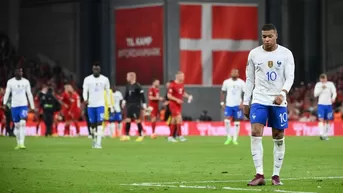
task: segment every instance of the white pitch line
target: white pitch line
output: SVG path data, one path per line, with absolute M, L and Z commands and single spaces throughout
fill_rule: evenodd
M 205 183 L 222 183 L 239 182 L 247 182 L 251 180 L 224 180 L 220 181 L 220 180 L 218 181 L 189 181 L 171 182 L 150 182 L 138 183 L 141 184 L 177 184 L 189 184 L 196 183 L 194 184 Z M 324 179 L 343 179 L 343 176 L 329 176 L 327 177 L 311 177 L 293 178 L 282 178 L 282 181 L 288 181 L 303 180 L 307 180 Z M 267 179 L 265 179 L 268 181 L 271 181 Z M 127 185 L 126 183 L 125 185 Z
M 221 189 L 219 188 L 212 186 L 197 186 L 179 185 L 175 185 L 157 184 L 151 184 L 147 183 L 141 184 L 136 183 L 132 184 L 122 184 L 120 185 L 135 186 L 153 187 L 157 187 L 176 188 L 180 188 L 199 189 Z M 263 189 L 243 188 L 225 187 L 220 188 L 226 190 L 249 191 L 251 192 L 253 191 L 257 192 L 261 192 L 262 190 Z M 303 192 L 287 190 L 281 190 L 277 189 L 279 190 L 270 190 L 274 192 L 289 193 L 317 193 L 315 192 Z

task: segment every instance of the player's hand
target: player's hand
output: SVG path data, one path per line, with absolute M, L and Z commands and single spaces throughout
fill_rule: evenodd
M 248 105 L 243 105 L 243 112 L 245 116 L 249 119 L 250 111 L 250 106 Z
M 225 105 L 226 106 L 224 102 L 222 102 L 220 103 L 221 109 L 225 109 Z
M 323 84 L 322 86 L 322 90 L 323 89 L 327 88 L 325 84 Z
M 188 103 L 191 103 L 193 99 L 193 97 L 194 96 L 190 95 L 188 97 Z
M 164 98 L 163 97 L 159 97 L 159 101 L 164 101 Z
M 183 102 L 183 100 L 178 99 L 175 101 L 179 104 L 182 104 Z
M 6 110 L 6 105 L 2 105 L 1 108 L 2 109 Z
M 68 108 L 68 105 L 64 103 L 63 106 L 66 108 Z
M 114 113 L 115 112 L 114 107 L 110 107 L 109 110 L 110 113 Z
M 88 105 L 88 100 L 85 100 L 84 103 L 86 105 Z
M 335 99 L 332 99 L 332 103 L 335 103 Z
M 273 104 L 280 105 L 281 105 L 282 101 L 283 103 L 284 98 L 281 94 L 277 96 L 273 102 Z

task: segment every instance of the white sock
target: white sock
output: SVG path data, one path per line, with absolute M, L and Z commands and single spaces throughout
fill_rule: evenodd
M 279 176 L 283 161 L 285 153 L 285 142 L 284 138 L 280 139 L 273 139 L 274 143 L 274 163 L 273 176 L 275 175 Z
M 328 135 L 328 133 L 330 129 L 330 123 L 326 122 L 328 123 L 325 123 L 324 136 L 327 137 Z
M 118 123 L 118 136 L 121 136 L 122 134 L 122 123 Z
M 96 144 L 99 146 L 101 146 L 102 136 L 102 132 L 103 134 L 102 129 L 102 125 L 98 125 L 100 126 L 97 126 L 96 139 Z
M 231 126 L 230 120 L 228 119 L 224 119 L 224 122 L 227 134 L 227 138 L 231 138 L 230 132 Z
M 111 122 L 109 126 L 110 132 L 110 136 L 112 137 L 115 131 L 115 123 Z
M 260 174 L 262 175 L 264 174 L 263 169 L 263 152 L 262 137 L 257 137 L 251 136 L 251 151 L 253 159 L 254 164 L 256 169 L 256 174 Z
M 320 136 L 324 136 L 324 132 L 325 134 L 324 130 L 325 128 L 324 127 L 324 123 L 320 121 L 318 124 L 318 126 L 320 130 Z
M 240 122 L 239 121 L 235 121 L 234 124 L 234 132 L 233 141 L 237 141 L 240 129 Z
M 26 121 L 24 120 L 20 120 L 20 145 L 24 145 L 26 132 Z
M 20 134 L 21 134 L 20 131 L 20 122 L 14 123 L 15 125 L 14 129 L 14 133 L 16 137 L 17 143 L 17 145 L 20 145 L 20 137 L 21 139 Z

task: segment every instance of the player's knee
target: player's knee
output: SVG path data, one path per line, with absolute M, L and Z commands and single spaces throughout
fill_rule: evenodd
M 273 140 L 274 139 L 280 139 L 284 138 L 284 130 L 272 129 Z
M 263 135 L 263 130 L 264 126 L 263 124 L 255 123 L 253 124 L 252 125 L 251 136 L 258 137 L 264 136 Z
M 136 119 L 135 122 L 137 123 L 141 123 L 141 120 L 140 119 Z
M 26 125 L 26 120 L 22 119 L 21 121 L 20 119 L 20 125 L 21 127 L 25 127 Z
M 131 121 L 131 119 L 130 118 L 126 118 L 125 121 L 126 123 L 130 123 Z

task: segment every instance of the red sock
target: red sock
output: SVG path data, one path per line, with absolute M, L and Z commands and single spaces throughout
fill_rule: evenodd
M 174 137 L 174 133 L 176 128 L 176 125 L 172 124 L 170 124 L 170 133 L 169 137 Z
M 79 122 L 74 122 L 76 130 L 76 133 L 79 134 L 80 134 L 80 129 L 78 123 Z
M 156 122 L 152 122 L 152 133 L 155 134 Z
M 64 135 L 67 136 L 71 135 L 70 134 L 70 125 L 68 124 L 66 125 L 65 126 Z
M 182 135 L 181 130 L 181 124 L 177 124 L 177 136 L 181 136 Z

